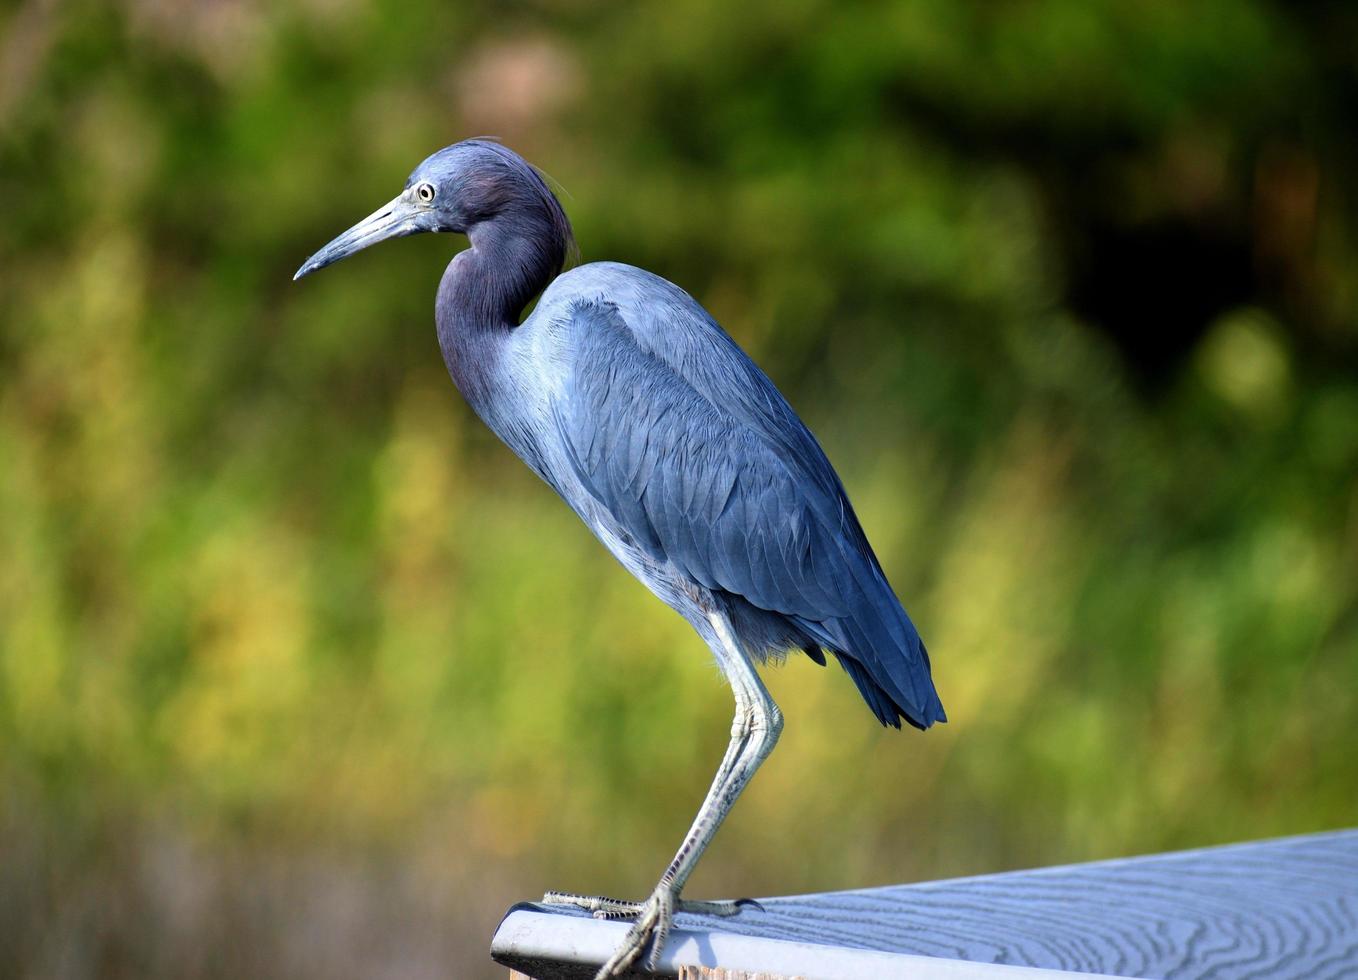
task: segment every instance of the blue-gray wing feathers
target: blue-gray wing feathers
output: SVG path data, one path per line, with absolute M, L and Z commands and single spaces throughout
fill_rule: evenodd
M 901 718 L 920 728 L 946 719 L 931 679 L 927 653 L 914 627 L 888 585 L 832 468 L 815 440 L 766 376 L 688 296 L 667 282 L 638 271 L 656 300 L 643 317 L 600 299 L 572 302 L 557 326 L 566 333 L 570 361 L 555 420 L 578 478 L 640 548 L 715 593 L 749 605 L 751 615 L 779 618 L 789 646 L 800 646 L 822 664 L 821 647 L 836 655 L 880 721 L 899 727 Z

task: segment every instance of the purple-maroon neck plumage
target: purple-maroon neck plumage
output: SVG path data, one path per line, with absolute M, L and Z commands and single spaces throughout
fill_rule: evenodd
M 436 317 L 440 347 L 453 380 L 479 413 L 490 395 L 491 380 L 502 347 L 527 304 L 561 271 L 571 245 L 571 229 L 562 208 L 541 177 L 521 158 L 498 144 L 475 141 L 458 145 L 468 150 L 448 162 L 455 170 L 446 181 L 454 187 L 471 247 L 455 256 L 445 272 L 437 294 Z

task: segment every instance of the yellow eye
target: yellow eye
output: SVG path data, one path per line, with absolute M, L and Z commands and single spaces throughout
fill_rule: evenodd
M 420 184 L 416 188 L 416 194 L 421 202 L 427 204 L 432 203 L 436 195 L 436 188 L 431 183 L 425 182 Z

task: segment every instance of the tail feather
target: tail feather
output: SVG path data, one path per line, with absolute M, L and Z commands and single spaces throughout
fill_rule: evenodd
M 864 602 L 848 616 L 819 623 L 797 619 L 798 626 L 835 655 L 881 723 L 899 728 L 902 718 L 915 728 L 926 729 L 936 722 L 946 722 L 946 715 L 932 680 L 928 653 L 913 625 L 892 593 L 888 601 Z

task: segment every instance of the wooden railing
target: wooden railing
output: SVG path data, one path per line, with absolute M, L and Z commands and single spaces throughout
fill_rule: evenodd
M 1358 978 L 1358 829 L 1216 848 L 892 887 L 760 900 L 764 911 L 749 909 L 727 920 L 681 914 L 661 959 L 660 975 L 692 978 L 804 978 L 808 980 L 943 980 L 1001 980 L 1082 975 L 1227 980 L 1234 978 Z M 496 961 L 536 980 L 588 980 L 619 942 L 628 924 L 595 920 L 582 912 L 522 903 L 511 908 L 494 936 L 491 952 Z

